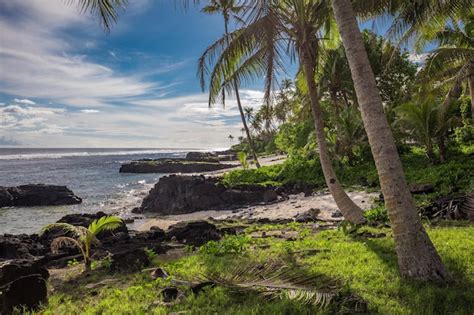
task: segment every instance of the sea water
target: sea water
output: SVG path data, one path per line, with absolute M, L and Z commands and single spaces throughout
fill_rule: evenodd
M 50 207 L 22 207 L 0 208 L 0 234 L 9 233 L 14 234 L 38 232 L 44 226 L 56 221 L 66 214 L 77 213 L 95 213 L 99 211 L 116 214 L 126 218 L 131 217 L 131 210 L 139 205 L 148 192 L 163 174 L 129 174 L 119 173 L 120 165 L 131 160 L 146 158 L 158 159 L 163 158 L 183 158 L 188 150 L 164 149 L 12 149 L 0 148 L 0 186 L 16 186 L 26 184 L 50 184 L 66 186 L 83 200 L 82 204 Z

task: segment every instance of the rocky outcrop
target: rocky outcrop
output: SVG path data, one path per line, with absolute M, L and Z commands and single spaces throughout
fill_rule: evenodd
M 182 243 L 189 245 L 196 246 L 200 246 L 206 243 L 211 240 L 219 240 L 223 234 L 218 230 L 216 226 L 204 220 L 195 220 L 197 221 L 180 222 L 176 224 L 171 226 L 166 233 L 166 238 L 170 240 L 174 239 Z
M 15 308 L 21 308 L 24 310 L 35 310 L 43 303 L 47 302 L 47 287 L 45 279 L 40 274 L 33 274 L 21 277 L 20 277 L 0 288 L 0 314 L 12 314 Z
M 158 183 L 150 190 L 149 194 L 143 201 L 142 206 L 134 211 L 137 212 L 152 212 L 164 215 L 189 213 L 203 210 L 218 209 L 227 209 L 239 206 L 273 202 L 277 200 L 278 196 L 272 189 L 257 185 L 246 185 L 230 188 L 220 183 L 218 179 L 201 176 L 186 176 L 170 175 L 172 176 L 162 177 Z
M 3 263 L 0 267 L 0 314 L 11 314 L 15 308 L 20 307 L 29 310 L 35 310 L 41 303 L 46 302 L 47 298 L 46 280 L 50 277 L 48 270 L 44 268 L 36 261 L 18 260 L 19 261 Z
M 121 173 L 194 173 L 214 171 L 235 167 L 235 165 L 229 164 L 224 164 L 214 161 L 200 161 L 176 160 L 140 160 L 121 165 L 120 170 Z
M 38 184 L 31 184 L 14 187 L 0 187 L 0 207 L 21 206 L 27 207 L 30 206 L 44 206 L 67 205 L 82 203 L 82 199 L 78 197 L 70 190 L 66 186 L 62 186 Z
M 218 156 L 216 153 L 212 152 L 189 152 L 188 154 L 187 152 L 185 159 L 189 161 L 212 162 L 217 162 L 219 161 Z

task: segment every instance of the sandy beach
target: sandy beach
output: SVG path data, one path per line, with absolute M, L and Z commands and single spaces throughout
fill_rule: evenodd
M 327 191 L 319 191 L 305 197 L 304 193 L 293 195 L 289 195 L 288 199 L 268 204 L 263 204 L 247 207 L 243 207 L 231 210 L 219 209 L 204 211 L 200 211 L 187 214 L 160 216 L 153 217 L 149 214 L 142 224 L 135 226 L 138 231 L 146 231 L 155 226 L 165 230 L 170 226 L 179 222 L 204 219 L 223 220 L 238 220 L 267 219 L 271 220 L 288 219 L 293 219 L 299 215 L 317 208 L 316 215 L 317 220 L 337 222 L 343 220 L 331 194 Z M 364 210 L 371 208 L 376 198 L 378 198 L 379 193 L 369 193 L 362 191 L 352 191 L 347 193 L 354 202 Z M 277 164 L 281 163 L 286 159 L 286 155 L 272 155 L 260 158 L 259 160 L 262 166 Z M 212 172 L 200 173 L 200 175 L 211 176 L 221 176 L 225 173 L 242 167 L 236 163 L 236 167 L 229 169 L 216 171 Z

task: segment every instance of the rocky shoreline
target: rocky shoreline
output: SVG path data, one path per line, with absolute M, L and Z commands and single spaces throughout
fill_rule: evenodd
M 232 151 L 224 151 L 222 152 L 189 152 L 184 159 L 143 159 L 129 162 L 121 165 L 119 172 L 122 173 L 194 173 L 211 172 L 236 167 L 236 164 L 220 163 L 223 161 L 236 161 L 236 153 Z

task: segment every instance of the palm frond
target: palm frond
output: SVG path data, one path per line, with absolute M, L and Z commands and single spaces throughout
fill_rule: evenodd
M 124 9 L 128 3 L 128 0 L 65 0 L 67 4 L 71 5 L 72 4 L 77 3 L 77 4 L 82 12 L 86 13 L 86 12 L 97 16 L 99 19 L 103 27 L 108 31 L 109 31 L 112 25 L 117 22 L 118 18 L 118 9 Z
M 123 224 L 123 220 L 119 217 L 115 216 L 104 216 L 92 222 L 91 223 L 88 228 L 89 232 L 94 236 L 96 236 L 103 231 L 108 230 L 113 230 L 118 228 L 119 227 Z
M 337 295 L 339 285 L 333 280 L 329 280 L 319 275 L 309 275 L 296 268 L 293 268 L 279 261 L 268 261 L 261 264 L 250 263 L 237 266 L 222 275 L 216 272 L 210 272 L 201 276 L 206 280 L 211 281 L 232 291 L 258 293 L 264 298 L 273 299 L 289 299 L 298 301 L 304 303 L 324 307 L 328 305 L 333 297 Z
M 64 231 L 72 233 L 75 237 L 82 237 L 88 234 L 88 233 L 87 229 L 81 226 L 76 226 L 66 223 L 53 223 L 55 224 L 50 224 L 46 226 L 41 230 L 40 235 L 42 235 L 46 233 L 51 230 L 56 229 L 64 230 Z
M 63 246 L 71 246 L 71 245 L 76 247 L 83 253 L 84 250 L 83 247 L 79 241 L 73 238 L 64 236 L 62 237 L 58 237 L 53 240 L 50 246 L 53 253 L 57 253 Z

